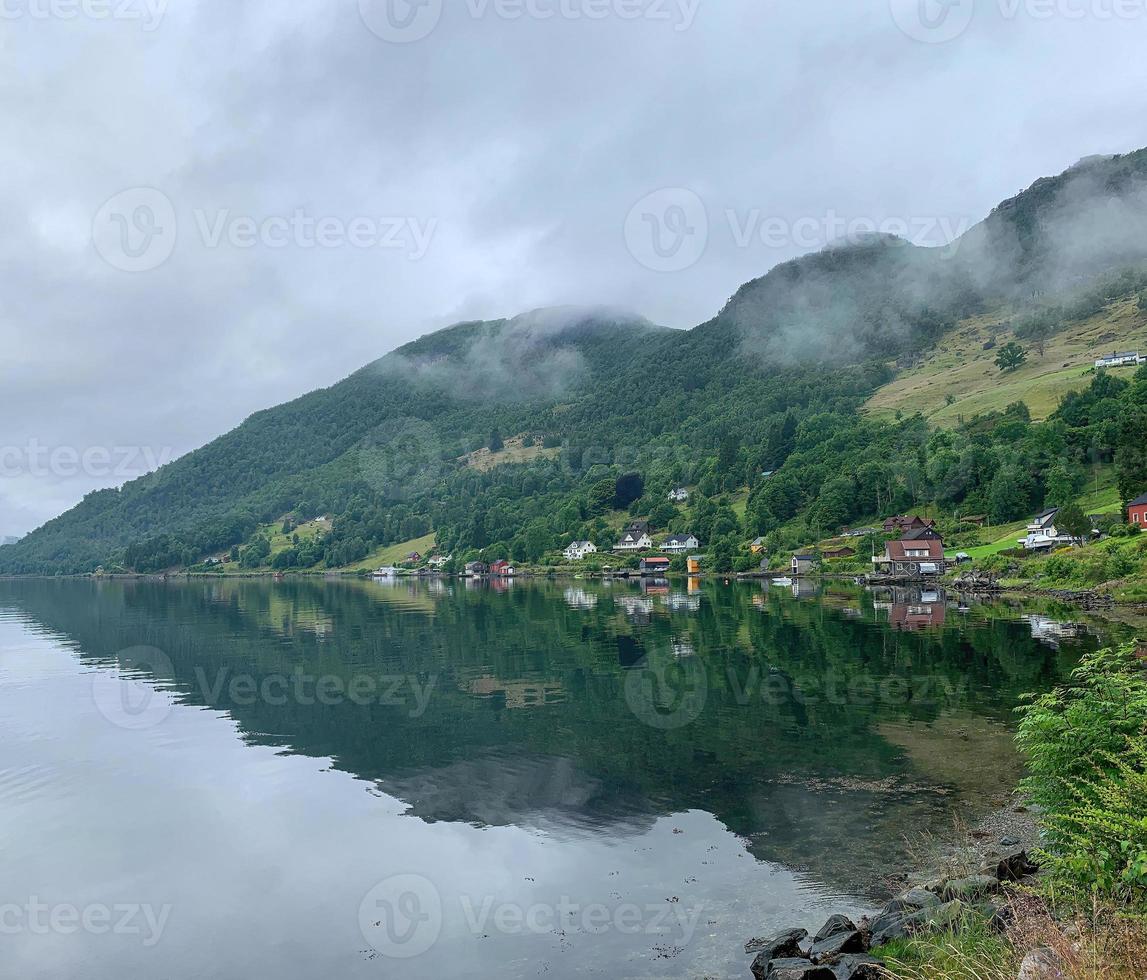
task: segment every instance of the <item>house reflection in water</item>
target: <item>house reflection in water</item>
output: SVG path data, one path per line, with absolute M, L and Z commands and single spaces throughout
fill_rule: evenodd
M 506 709 L 525 709 L 564 702 L 564 691 L 561 683 L 538 681 L 514 681 L 502 680 L 490 675 L 485 675 L 459 684 L 461 689 L 474 696 L 486 698 L 503 697 Z
M 942 626 L 946 623 L 947 607 L 946 595 L 941 591 L 895 588 L 885 593 L 884 601 L 873 601 L 874 610 L 887 611 L 889 624 L 896 629 L 907 631 L 915 631 Z M 887 601 L 890 595 L 891 601 Z
M 1022 617 L 1029 625 L 1032 637 L 1050 647 L 1058 650 L 1062 641 L 1079 637 L 1087 634 L 1087 629 L 1083 624 L 1070 622 L 1061 622 L 1036 614 L 1027 614 Z
M 678 612 L 692 613 L 700 611 L 701 606 L 701 599 L 699 595 L 689 595 L 679 591 L 669 593 L 667 600 L 668 607 L 671 611 Z
M 599 599 L 597 595 L 582 588 L 578 587 L 570 587 L 565 590 L 564 597 L 566 603 L 570 608 L 582 610 L 592 610 L 597 606 Z

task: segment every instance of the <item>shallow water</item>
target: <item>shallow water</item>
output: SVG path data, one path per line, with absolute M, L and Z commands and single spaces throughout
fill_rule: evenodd
M 956 812 L 973 816 L 1006 798 L 1020 771 L 1010 738 L 1020 694 L 1047 688 L 1099 641 L 1093 627 L 1014 607 L 964 606 L 938 595 L 689 583 L 387 583 L 297 580 L 170 583 L 0 581 L 0 976 L 119 980 L 206 977 L 748 977 L 744 940 L 778 927 L 818 925 L 832 911 L 864 912 L 881 896 L 881 876 L 907 863 L 912 839 L 946 833 Z

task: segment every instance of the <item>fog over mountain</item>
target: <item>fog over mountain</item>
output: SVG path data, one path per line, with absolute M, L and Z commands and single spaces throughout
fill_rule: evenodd
M 1083 153 L 1120 154 L 1144 143 L 1140 58 L 1145 18 L 1035 16 L 1024 9 L 984 5 L 950 37 L 920 36 L 897 0 L 865 0 L 847 7 L 729 0 L 640 5 L 639 16 L 592 15 L 587 4 L 535 4 L 517 16 L 504 5 L 447 1 L 425 37 L 387 40 L 376 0 L 300 0 L 296 4 L 135 1 L 66 18 L 27 3 L 9 4 L 0 28 L 3 63 L 0 280 L 0 537 L 29 531 L 98 488 L 116 485 L 207 442 L 256 411 L 335 381 L 410 340 L 452 322 L 506 318 L 541 307 L 605 304 L 678 329 L 704 322 L 744 284 L 781 263 L 825 246 L 840 223 L 940 246 L 1040 175 L 1060 173 Z M 1103 192 L 1080 179 L 1081 217 L 1065 202 L 1064 221 L 1090 233 L 1059 239 L 1064 261 L 1119 248 L 1143 230 L 1142 215 L 1105 214 Z M 580 365 L 560 350 L 533 364 L 527 381 L 544 391 L 576 375 Z M 667 236 L 689 233 L 688 248 L 667 259 L 635 236 L 649 213 Z M 815 289 L 807 308 L 825 320 Z M 884 319 L 895 335 L 900 308 Z

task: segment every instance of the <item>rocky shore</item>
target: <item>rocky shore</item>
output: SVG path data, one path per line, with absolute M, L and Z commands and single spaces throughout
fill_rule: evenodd
M 814 937 L 803 929 L 788 930 L 770 937 L 750 940 L 745 946 L 746 954 L 756 954 L 750 969 L 755 980 L 880 980 L 884 963 L 871 953 L 891 942 L 935 931 L 956 931 L 977 919 L 1002 932 L 1010 923 L 1011 910 L 1003 893 L 1007 885 L 1025 881 L 1038 871 L 1019 839 L 1005 835 L 998 845 L 978 852 L 978 867 L 965 874 L 933 877 L 910 885 L 882 908 L 875 916 L 855 922 L 843 915 L 833 915 Z

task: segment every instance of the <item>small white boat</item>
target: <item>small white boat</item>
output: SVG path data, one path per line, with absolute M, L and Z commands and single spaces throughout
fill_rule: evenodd
M 793 579 L 786 577 L 772 579 L 772 585 L 783 587 L 790 587 L 793 583 Z

